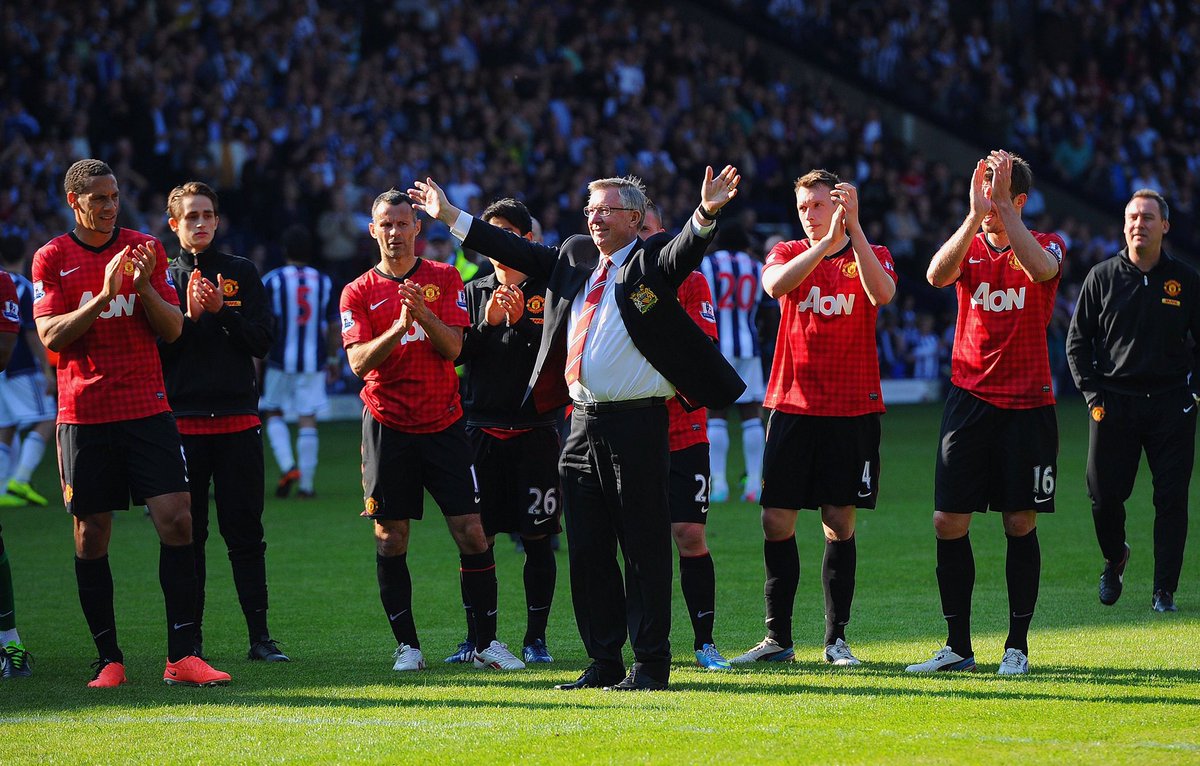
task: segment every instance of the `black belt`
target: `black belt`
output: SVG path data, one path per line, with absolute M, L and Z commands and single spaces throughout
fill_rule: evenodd
M 614 412 L 648 408 L 663 405 L 667 399 L 663 397 L 650 397 L 637 399 L 601 402 L 573 402 L 574 409 L 584 413 L 593 414 L 599 413 Z

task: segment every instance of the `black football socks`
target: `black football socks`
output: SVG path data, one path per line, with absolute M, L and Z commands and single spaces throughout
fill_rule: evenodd
M 973 656 L 970 634 L 971 603 L 975 578 L 975 564 L 969 534 L 960 538 L 949 540 L 937 539 L 937 564 L 936 571 L 943 612 L 948 628 L 947 647 L 964 658 Z
M 833 644 L 839 639 L 845 640 L 845 627 L 850 621 L 856 578 L 856 538 L 852 537 L 843 541 L 826 541 L 822 567 L 822 579 L 825 601 L 825 617 L 826 623 L 824 644 L 828 646 Z
M 794 535 L 784 540 L 774 541 L 764 540 L 764 556 L 766 571 L 765 589 L 767 636 L 785 648 L 792 646 L 792 618 L 795 596 L 800 576 L 800 563 Z
M 1039 590 L 1040 572 L 1040 546 L 1035 528 L 1022 537 L 1007 536 L 1006 576 L 1010 611 L 1009 632 L 1004 648 L 1016 648 L 1028 656 L 1028 630 L 1033 617 Z
M 123 663 L 123 655 L 118 646 L 113 603 L 113 581 L 108 556 L 86 560 L 75 558 L 75 569 L 81 606 L 100 659 Z
M 694 633 L 694 649 L 699 650 L 706 644 L 714 644 L 713 631 L 715 616 L 715 571 L 711 553 L 707 552 L 698 556 L 679 556 L 680 583 Z
M 398 645 L 407 645 L 416 649 L 420 648 L 412 612 L 412 587 L 411 578 L 407 565 L 407 554 L 387 557 L 377 554 L 377 577 L 382 605 Z
M 529 646 L 537 640 L 545 640 L 548 618 L 553 599 L 557 574 L 557 565 L 552 546 L 551 540 L 549 536 L 534 540 L 522 537 L 526 557 L 523 572 L 523 576 L 527 608 L 527 627 L 523 642 L 523 646 Z
M 490 548 L 479 554 L 460 554 L 460 574 L 462 586 L 472 607 L 475 625 L 477 649 L 485 649 L 496 639 L 497 611 L 497 583 L 493 550 Z

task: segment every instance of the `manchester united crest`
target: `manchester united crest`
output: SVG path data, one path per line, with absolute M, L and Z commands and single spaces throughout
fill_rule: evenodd
M 655 306 L 658 301 L 658 296 L 645 285 L 643 284 L 629 297 L 640 313 L 646 314 Z
M 378 512 L 379 508 L 377 500 L 373 497 L 368 497 L 365 501 L 365 509 L 362 515 L 365 516 L 373 516 Z
M 841 272 L 847 279 L 855 279 L 858 275 L 858 267 L 857 262 L 852 260 L 842 265 Z
M 73 498 L 73 487 L 69 483 L 64 486 L 63 491 L 63 495 L 65 503 L 70 503 Z
M 225 297 L 232 297 L 237 295 L 239 290 L 239 285 L 237 281 L 228 279 L 223 280 L 221 289 Z
M 424 299 L 427 303 L 431 303 L 437 301 L 441 294 L 439 285 L 430 284 L 423 286 L 422 291 Z
M 1098 405 L 1091 408 L 1091 416 L 1094 421 L 1099 422 L 1105 417 L 1105 410 L 1103 406 Z
M 124 262 L 123 268 L 124 274 L 130 276 L 134 275 L 135 271 L 135 267 L 131 259 Z
M 544 299 L 542 296 L 534 295 L 527 300 L 526 308 L 529 313 L 541 314 L 544 310 Z
M 1167 295 L 1173 298 L 1178 296 L 1182 290 L 1182 286 L 1179 281 L 1172 279 L 1166 281 L 1164 284 L 1164 290 Z
M 1018 259 L 1014 253 L 1009 255 L 1008 264 L 1012 269 L 1017 270 L 1022 270 L 1022 267 Z

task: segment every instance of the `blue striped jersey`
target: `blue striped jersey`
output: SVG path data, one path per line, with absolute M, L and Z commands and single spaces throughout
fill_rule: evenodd
M 276 340 L 267 358 L 268 365 L 289 373 L 322 371 L 326 362 L 326 335 L 336 316 L 337 304 L 332 299 L 332 279 L 311 266 L 285 265 L 270 272 L 263 279 L 266 295 L 277 322 Z
M 721 351 L 727 359 L 760 357 L 759 339 L 755 321 L 760 301 L 763 294 L 761 282 L 762 264 L 747 253 L 741 251 L 719 250 L 705 256 L 700 269 L 709 283 L 714 302 Z
M 28 373 L 39 369 L 39 364 L 34 357 L 26 339 L 26 330 L 36 329 L 33 313 L 33 284 L 20 274 L 0 271 L 0 275 L 10 276 L 16 290 L 20 321 L 20 328 L 17 334 L 16 343 L 5 373 L 11 376 Z

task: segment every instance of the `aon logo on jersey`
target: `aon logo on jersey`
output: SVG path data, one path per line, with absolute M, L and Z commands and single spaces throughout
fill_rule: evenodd
M 119 294 L 110 301 L 108 306 L 98 317 L 104 319 L 124 316 L 132 316 L 136 299 L 136 295 L 127 295 Z M 83 293 L 80 300 L 79 309 L 94 299 L 94 292 L 88 291 Z
M 427 335 L 420 325 L 414 323 L 402 337 L 400 343 L 401 347 L 408 343 L 420 341 L 427 339 Z
M 840 315 L 852 313 L 855 295 L 838 294 L 822 296 L 819 286 L 813 286 L 804 301 L 798 304 L 797 310 L 801 312 L 810 311 L 826 316 Z
M 981 307 L 985 311 L 1006 311 L 1023 309 L 1025 304 L 1026 287 L 1022 286 L 1018 289 L 1010 288 L 1003 290 L 991 291 L 989 282 L 982 282 L 973 294 L 971 300 L 971 307 Z

